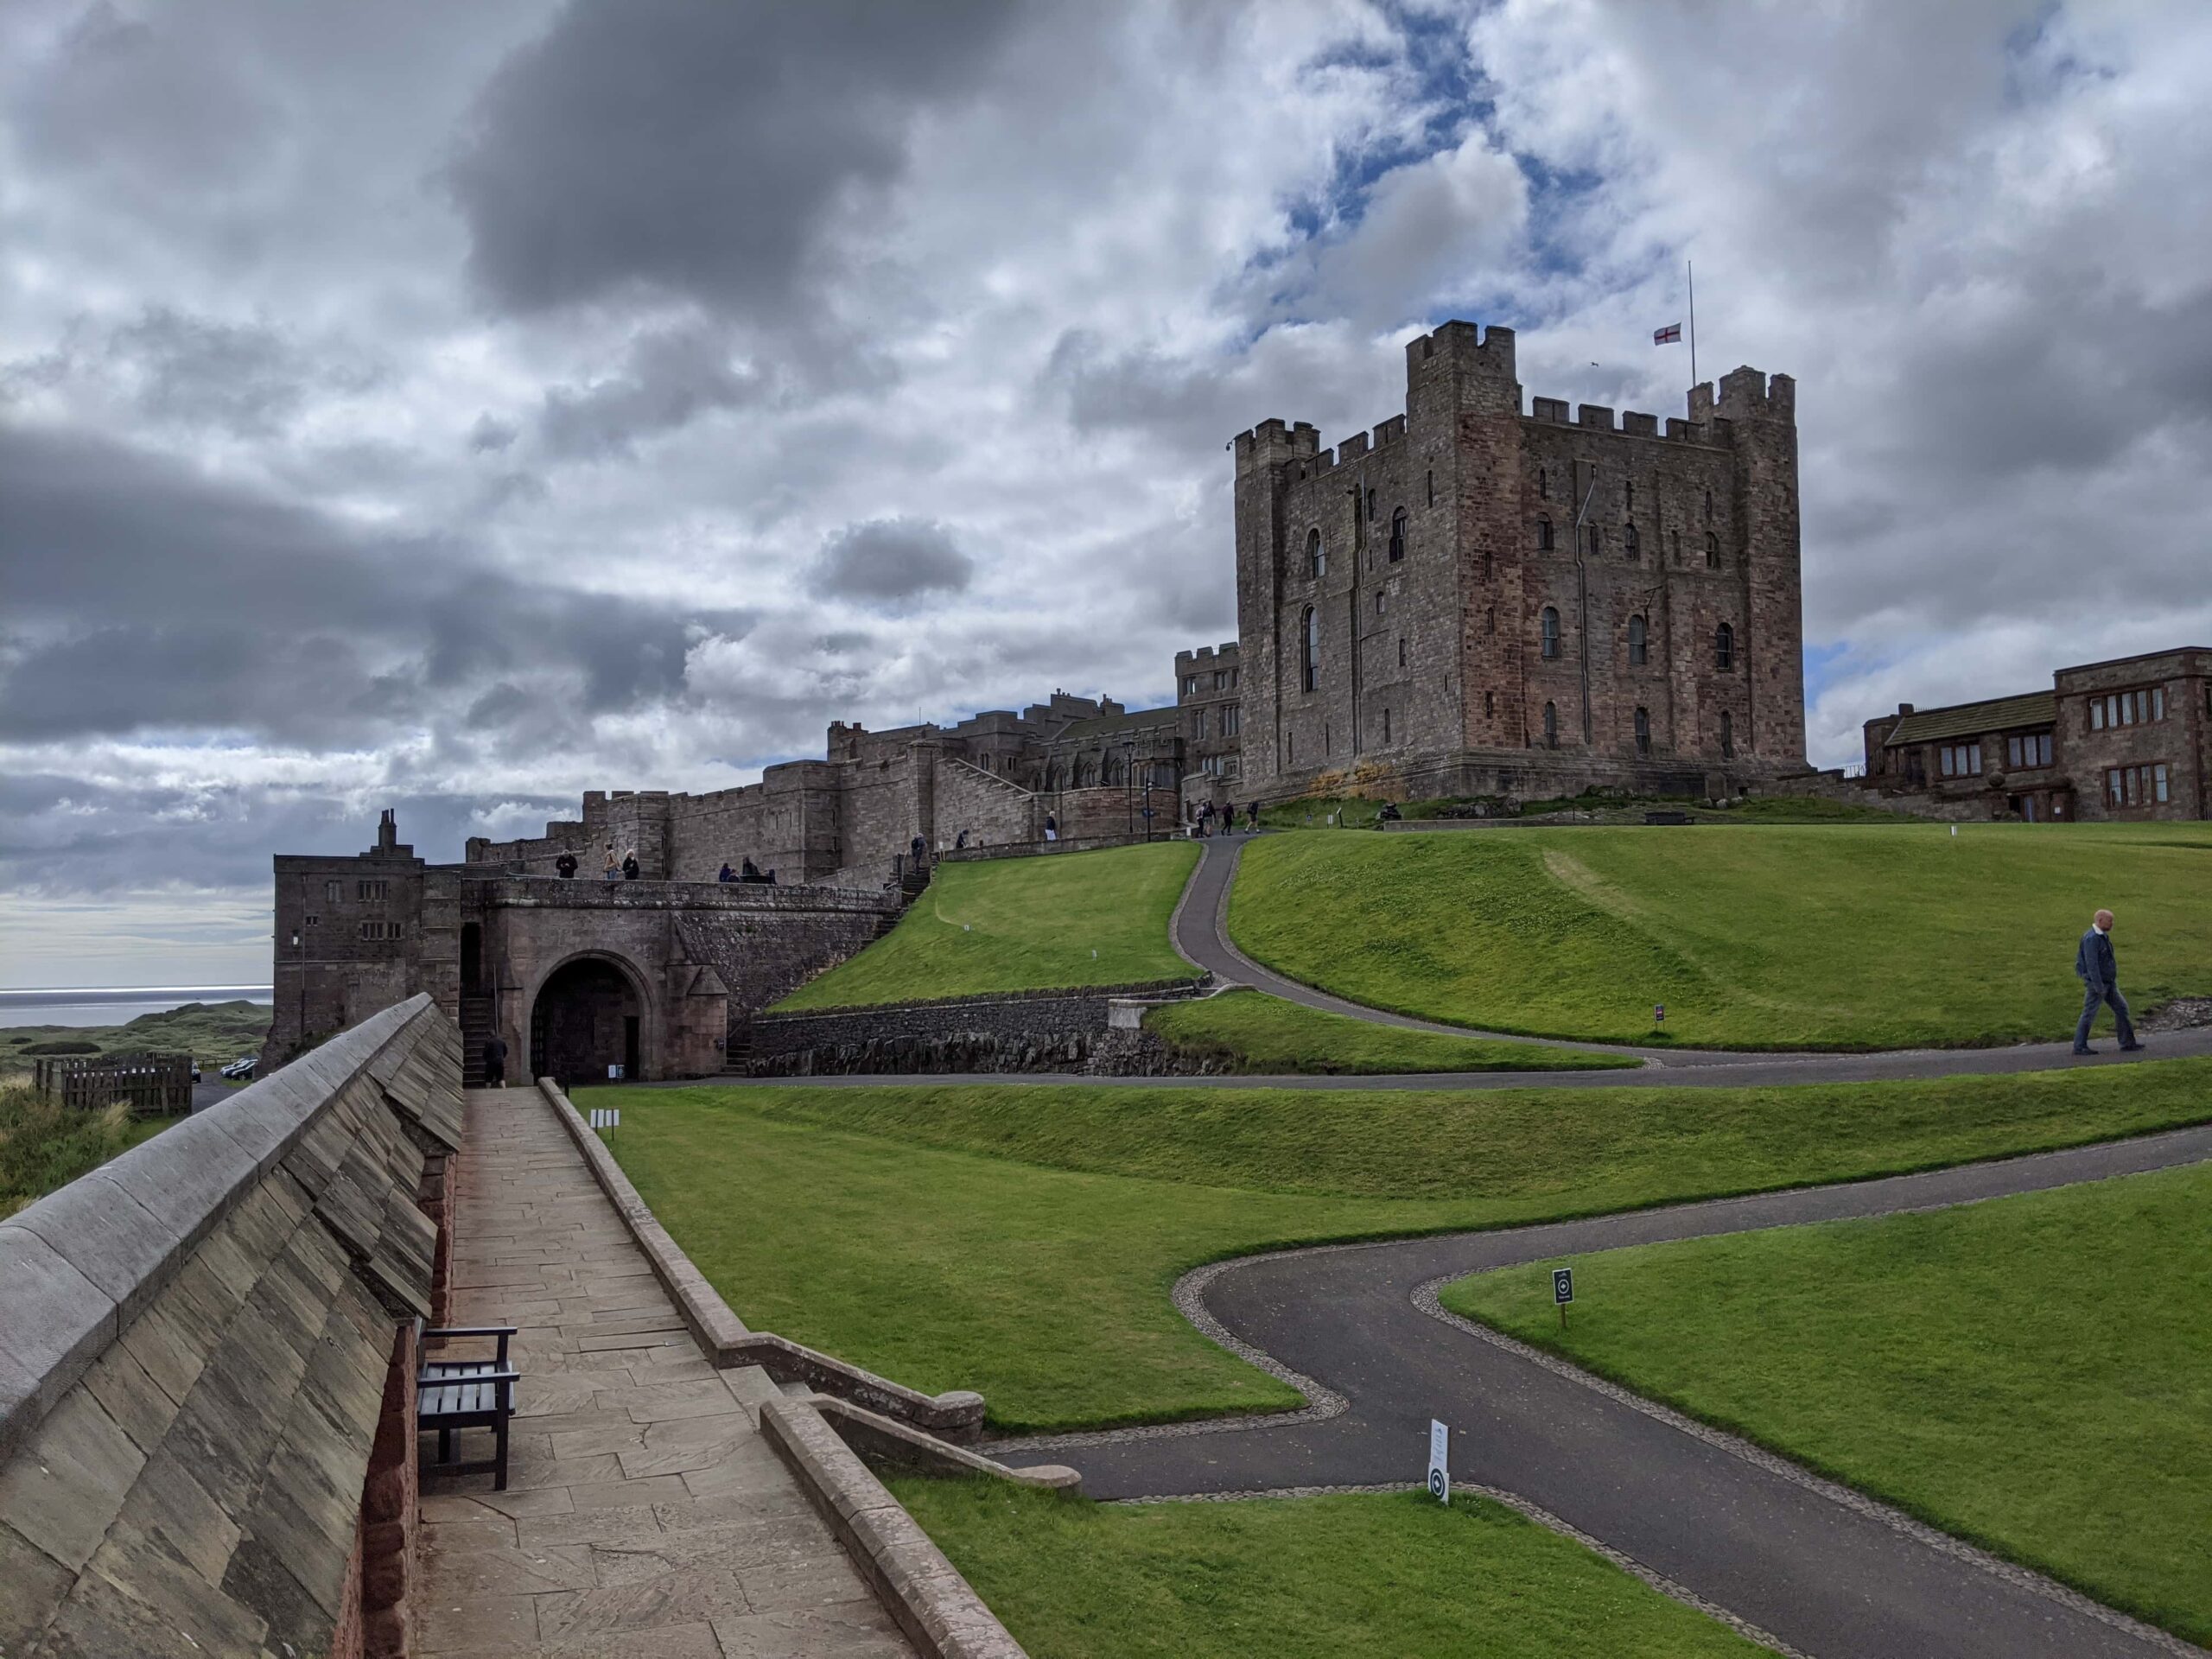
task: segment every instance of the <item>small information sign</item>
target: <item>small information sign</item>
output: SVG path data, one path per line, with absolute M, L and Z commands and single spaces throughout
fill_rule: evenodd
M 1573 1270 L 1570 1267 L 1553 1269 L 1554 1293 L 1555 1304 L 1563 1306 L 1573 1300 Z
M 1427 1473 L 1427 1489 L 1440 1503 L 1449 1503 L 1450 1479 L 1448 1471 L 1448 1451 L 1449 1430 L 1442 1421 L 1432 1420 L 1429 1431 L 1429 1458 Z

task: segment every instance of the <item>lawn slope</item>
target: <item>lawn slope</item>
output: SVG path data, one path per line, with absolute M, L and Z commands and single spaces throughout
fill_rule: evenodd
M 1384 835 L 1305 833 L 1260 838 L 1245 850 L 1228 918 L 1239 947 L 1275 969 L 1356 1001 L 1431 1018 L 1504 1031 L 1620 1041 L 1649 1040 L 1654 1005 L 1664 1004 L 1668 1039 L 1714 1046 L 1876 1048 L 2052 1039 L 2069 1034 L 2080 1004 L 2071 966 L 2077 938 L 2098 906 L 2114 908 L 2123 988 L 2139 1008 L 2173 995 L 2211 990 L 2212 831 L 2196 825 L 2066 826 L 1911 825 L 1497 830 Z
M 853 1007 L 1004 991 L 1127 984 L 1165 980 L 1196 973 L 1171 946 L 1168 923 L 1199 851 L 1195 842 L 1166 842 L 1086 853 L 938 864 L 929 887 L 887 936 L 796 990 L 775 1006 L 779 1011 Z
M 1448 1510 L 1421 1494 L 1341 1494 L 1288 1500 L 1106 1505 L 992 1483 L 909 1478 L 893 1480 L 892 1489 L 1034 1659 L 1236 1659 L 1262 1652 L 1274 1659 L 1400 1659 L 1401 1655 L 1508 1655 L 1525 1659 L 1742 1659 L 1762 1651 L 1704 1615 L 1665 1598 L 1586 1549 L 1479 1497 L 1456 1496 Z
M 1212 997 L 1166 1003 L 1146 1013 L 1143 1025 L 1185 1055 L 1214 1061 L 1225 1070 L 1258 1074 L 1369 1074 L 1632 1068 L 1636 1060 L 1604 1053 L 1495 1039 L 1466 1038 L 1408 1029 L 1308 1007 L 1249 988 L 1238 988 Z
M 1288 1389 L 1207 1342 L 1175 1312 L 1168 1294 L 1179 1274 L 1211 1259 L 1287 1244 L 1513 1224 L 1904 1170 L 2117 1136 L 2212 1117 L 2212 1060 L 2014 1077 L 1797 1089 L 1528 1089 L 1484 1094 L 925 1084 L 849 1089 L 765 1086 L 581 1090 L 578 1103 L 624 1108 L 615 1154 L 660 1220 L 743 1319 L 925 1389 L 981 1388 L 1003 1427 L 1060 1427 L 1281 1407 L 1294 1402 Z
M 2196 1166 L 1931 1213 L 1799 1228 L 1607 1252 L 1578 1258 L 1573 1320 L 1563 1337 L 1552 1314 L 1548 1262 L 1485 1274 L 1446 1288 L 1445 1304 L 1756 1440 L 2203 1643 L 2212 1634 L 2212 1252 L 2203 1249 L 2212 1200 L 2212 1166 Z

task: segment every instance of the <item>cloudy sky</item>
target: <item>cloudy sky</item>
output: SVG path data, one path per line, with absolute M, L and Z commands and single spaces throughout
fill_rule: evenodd
M 1227 437 L 1267 415 L 1315 420 L 1329 443 L 1401 408 L 1403 339 L 1452 315 L 1515 327 L 1527 391 L 1680 414 L 1688 362 L 1649 334 L 1681 316 L 1682 262 L 1695 259 L 1704 373 L 1745 362 L 1799 378 L 1812 758 L 1848 760 L 1866 714 L 2044 684 L 2052 665 L 2212 638 L 2203 479 L 2212 471 L 2212 9 L 2202 4 L 1394 4 L 847 0 L 8 0 L 0 31 L 0 986 L 265 980 L 269 855 L 363 847 L 384 804 L 429 856 L 569 810 L 583 787 L 717 788 L 819 748 L 827 720 L 948 716 L 1067 690 L 1163 698 L 1174 648 L 1234 636 Z

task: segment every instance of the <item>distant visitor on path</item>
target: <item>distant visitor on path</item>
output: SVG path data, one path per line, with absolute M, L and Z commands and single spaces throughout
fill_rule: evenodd
M 610 842 L 606 845 L 603 866 L 603 875 L 605 880 L 612 881 L 620 878 L 620 861 L 618 857 L 613 844 Z
M 482 1052 L 485 1086 L 502 1088 L 505 1086 L 505 1069 L 507 1047 L 502 1038 L 494 1032 L 486 1036 L 483 1045 Z
M 926 849 L 926 842 L 924 836 L 917 835 L 910 841 L 910 853 L 914 862 L 918 867 L 924 859 Z
M 620 864 L 620 874 L 625 880 L 633 880 L 639 879 L 640 869 L 635 849 L 626 850 Z
M 964 850 L 968 842 L 968 832 L 963 829 L 958 832 L 956 837 L 955 850 Z
M 1248 821 L 1248 830 L 1255 831 L 1258 826 L 1259 804 L 1255 801 L 1248 804 L 1247 809 Z
M 578 867 L 578 861 L 573 851 L 563 850 L 556 859 L 555 866 L 559 879 L 570 880 L 575 876 Z
M 2097 911 L 2092 928 L 2082 936 L 2077 952 L 2075 972 L 2085 986 L 2084 1007 L 2075 1033 L 2073 1052 L 2078 1055 L 2097 1052 L 2088 1045 L 2091 1029 L 2101 1003 L 2109 1004 L 2115 1017 L 2121 1051 L 2136 1052 L 2144 1047 L 2135 1037 L 2126 1001 L 2118 990 L 2115 957 L 2109 936 L 2115 918 L 2108 909 Z

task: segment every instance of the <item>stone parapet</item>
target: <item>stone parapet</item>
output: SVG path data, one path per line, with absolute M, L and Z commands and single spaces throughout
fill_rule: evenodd
M 409 1539 L 365 1529 L 372 1447 L 402 1440 L 411 1405 L 412 1365 L 403 1361 L 399 1426 L 386 1425 L 399 1335 L 429 1311 L 438 1229 L 418 1206 L 429 1158 L 452 1152 L 459 1111 L 459 1035 L 423 995 L 380 1012 L 294 1063 L 0 1224 L 0 1652 L 76 1654 L 355 1650 L 403 1625 Z

